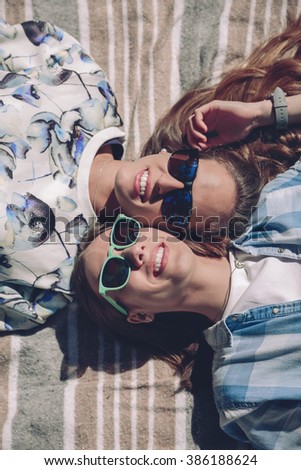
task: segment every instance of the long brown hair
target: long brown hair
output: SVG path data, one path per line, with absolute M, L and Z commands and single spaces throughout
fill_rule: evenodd
M 239 66 L 225 74 L 220 83 L 204 88 L 197 86 L 183 95 L 175 104 L 158 122 L 152 135 L 146 143 L 142 151 L 142 156 L 159 152 L 163 147 L 171 152 L 187 145 L 185 137 L 187 120 L 193 114 L 195 109 L 213 100 L 249 101 L 254 102 L 264 100 L 278 85 L 289 95 L 301 94 L 301 16 L 295 20 L 290 20 L 288 26 L 283 33 L 272 38 L 261 46 L 257 47 L 249 57 Z M 294 127 L 287 130 L 281 131 L 270 128 L 264 128 L 252 133 L 248 139 L 232 150 L 236 150 L 238 159 L 242 157 L 257 165 L 260 170 L 261 178 L 263 184 L 279 173 L 284 171 L 296 161 L 301 156 L 301 127 Z

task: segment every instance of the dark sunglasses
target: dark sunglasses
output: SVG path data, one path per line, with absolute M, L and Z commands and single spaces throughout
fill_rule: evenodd
M 132 218 L 127 217 L 120 213 L 113 224 L 110 236 L 110 245 L 107 258 L 101 270 L 99 278 L 99 293 L 115 308 L 122 314 L 127 315 L 127 310 L 106 294 L 107 290 L 118 290 L 123 288 L 128 283 L 131 271 L 131 268 L 127 260 L 120 256 L 113 254 L 115 250 L 122 250 L 135 244 L 139 237 L 141 226 L 139 222 Z
M 176 226 L 185 228 L 189 223 L 191 215 L 192 205 L 192 186 L 197 172 L 200 155 L 200 151 L 196 149 L 182 149 L 171 154 L 168 161 L 168 171 L 171 176 L 184 184 L 184 188 L 174 190 L 169 192 L 164 196 L 162 204 L 162 214 L 164 218 L 168 223 Z

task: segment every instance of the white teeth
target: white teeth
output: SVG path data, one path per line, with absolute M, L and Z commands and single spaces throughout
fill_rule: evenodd
M 148 172 L 146 169 L 142 174 L 140 181 L 140 196 L 144 196 L 147 182 L 148 178 Z
M 164 252 L 164 247 L 161 246 L 158 250 L 155 259 L 155 272 L 158 272 L 160 269 L 163 256 Z

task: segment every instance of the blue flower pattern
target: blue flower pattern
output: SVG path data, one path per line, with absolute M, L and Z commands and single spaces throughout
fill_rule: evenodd
M 103 71 L 75 39 L 59 28 L 47 22 L 31 21 L 12 26 L 0 19 L 0 246 L 0 331 L 12 331 L 20 329 L 28 329 L 45 322 L 47 318 L 72 300 L 71 276 L 78 242 L 87 228 L 91 214 L 84 214 L 78 201 L 77 188 L 78 169 L 84 149 L 93 136 L 107 128 L 122 126 L 122 121 L 117 111 L 116 99 Z

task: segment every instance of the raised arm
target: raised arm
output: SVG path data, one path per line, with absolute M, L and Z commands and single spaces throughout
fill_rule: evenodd
M 215 100 L 196 109 L 195 112 L 188 120 L 186 131 L 189 145 L 195 148 L 204 149 L 237 141 L 242 140 L 248 136 L 250 132 L 259 127 L 270 126 L 275 125 L 275 115 L 271 100 L 265 100 L 258 102 L 244 102 Z M 295 95 L 286 98 L 289 126 L 299 124 L 301 124 L 301 95 Z

